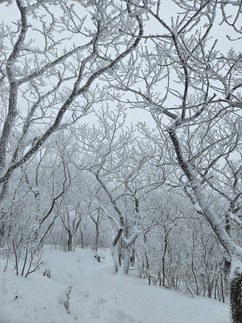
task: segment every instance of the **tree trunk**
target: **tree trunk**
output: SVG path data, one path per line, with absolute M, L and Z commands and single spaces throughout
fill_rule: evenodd
M 229 279 L 231 268 L 231 261 L 230 261 L 225 258 L 224 261 L 223 271 L 225 291 L 224 290 L 225 296 L 230 294 L 230 277 Z
M 164 239 L 164 249 L 162 259 L 162 286 L 165 287 L 166 287 L 166 267 L 165 260 L 167 251 L 168 243 L 168 234 L 169 236 L 170 228 L 166 233 Z
M 131 249 L 130 264 L 132 266 L 136 265 L 135 264 L 135 254 L 136 256 L 135 249 L 135 244 Z
M 231 280 L 230 287 L 230 305 L 231 309 L 232 323 L 242 323 L 242 273 L 235 275 L 235 277 Z
M 97 253 L 99 246 L 99 239 L 100 233 L 99 228 L 99 224 L 97 221 L 95 224 L 96 231 L 95 244 L 95 250 Z
M 124 229 L 122 226 L 118 231 L 116 235 L 113 240 L 112 244 L 113 248 L 113 258 L 114 268 L 116 273 L 118 272 L 121 266 L 121 260 L 120 245 L 119 241 L 122 235 Z
M 84 248 L 85 243 L 84 239 L 84 235 L 82 229 L 80 229 L 80 246 L 83 250 Z
M 123 250 L 124 250 L 124 254 L 123 269 L 125 275 L 128 275 L 130 266 L 130 249 L 129 245 L 128 247 L 125 246 Z
M 119 250 L 119 246 L 117 243 L 114 247 L 113 245 L 113 256 L 114 268 L 116 273 L 118 272 L 120 268 Z
M 73 235 L 69 230 L 68 233 L 68 238 L 67 247 L 67 251 L 73 251 Z
M 165 284 L 166 280 L 166 276 L 165 263 L 165 255 L 163 255 L 162 258 L 162 287 L 165 287 L 166 286 L 166 282 Z

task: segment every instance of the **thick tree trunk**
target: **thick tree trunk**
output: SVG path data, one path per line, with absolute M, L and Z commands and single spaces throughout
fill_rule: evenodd
M 223 273 L 224 280 L 225 284 L 225 296 L 228 295 L 230 295 L 230 277 L 231 265 L 231 261 L 230 261 L 225 258 L 224 260 Z
M 118 272 L 121 266 L 121 257 L 119 249 L 120 249 L 119 243 L 118 243 L 120 239 L 124 229 L 122 226 L 118 231 L 117 235 L 114 238 L 112 243 L 113 249 L 113 256 L 114 268 L 116 273 Z
M 230 303 L 231 311 L 232 323 L 242 323 L 242 275 L 241 273 L 237 275 L 231 280 L 230 287 Z
M 73 251 L 73 235 L 69 230 L 68 232 L 68 236 L 67 247 L 67 251 Z

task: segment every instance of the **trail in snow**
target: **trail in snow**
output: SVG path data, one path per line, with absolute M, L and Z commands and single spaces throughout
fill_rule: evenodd
M 75 322 L 84 323 L 229 323 L 228 306 L 221 303 L 203 298 L 191 298 L 178 292 L 166 290 L 156 286 L 148 286 L 146 281 L 130 276 L 120 274 L 114 275 L 111 259 L 107 252 L 103 252 L 104 257 L 99 264 L 94 257 L 94 253 L 90 250 L 83 250 L 77 249 L 76 252 L 65 253 L 61 251 L 47 250 L 44 255 L 47 262 L 45 267 L 51 269 L 51 279 L 35 274 L 26 279 L 17 278 L 13 283 L 11 274 L 5 282 L 5 295 L 8 299 L 7 303 L 0 300 L 0 323 L 71 323 Z M 64 296 L 63 292 L 70 284 L 72 288 L 70 296 L 70 316 L 66 313 L 63 304 Z M 7 284 L 14 289 L 18 288 L 19 300 L 13 300 L 13 295 L 9 296 L 10 292 L 6 292 Z M 4 309 L 1 321 L 1 305 Z M 14 310 L 18 317 L 12 315 Z

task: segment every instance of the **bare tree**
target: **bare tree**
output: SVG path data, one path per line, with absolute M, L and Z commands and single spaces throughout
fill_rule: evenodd
M 80 166 L 90 171 L 95 177 L 107 199 L 105 202 L 99 198 L 96 201 L 97 205 L 113 223 L 115 232 L 113 242 L 114 247 L 119 259 L 123 258 L 124 273 L 128 274 L 130 265 L 130 258 L 134 258 L 134 243 L 141 231 L 139 229 L 142 211 L 142 207 L 146 195 L 153 190 L 160 186 L 164 182 L 165 178 L 164 172 L 158 173 L 154 171 L 154 165 L 160 157 L 161 152 L 158 146 L 148 145 L 146 138 L 139 141 L 136 137 L 134 127 L 124 129 L 125 125 L 125 114 L 121 106 L 115 111 L 109 111 L 108 108 L 102 109 L 96 114 L 98 125 L 91 128 L 86 126 L 81 127 L 75 135 L 78 139 L 83 160 Z M 110 206 L 113 210 L 114 214 L 110 214 Z M 131 250 L 133 254 L 131 257 Z
M 9 6 L 9 10 L 15 12 L 19 16 L 18 20 L 11 23 L 3 22 L 0 32 L 4 40 L 1 47 L 0 70 L 1 104 L 3 108 L 1 132 L 0 137 L 0 167 L 1 199 L 5 196 L 9 179 L 13 172 L 36 154 L 45 141 L 56 131 L 76 121 L 87 113 L 92 106 L 104 99 L 103 92 L 100 85 L 96 82 L 100 76 L 106 74 L 106 76 L 118 67 L 118 63 L 131 53 L 139 44 L 143 31 L 142 21 L 131 5 L 122 1 L 118 4 L 104 1 L 72 1 L 67 5 L 65 1 L 38 1 L 34 3 L 27 1 L 16 0 Z
M 53 163 L 51 169 L 44 165 L 43 160 L 49 155 L 45 153 L 37 164 L 33 161 L 26 163 L 18 169 L 12 177 L 11 184 L 11 189 L 1 206 L 2 211 L 5 215 L 2 219 L 3 227 L 2 240 L 2 244 L 8 247 L 9 252 L 14 252 L 16 274 L 20 274 L 25 277 L 37 269 L 41 263 L 41 257 L 39 257 L 45 240 L 51 230 L 58 215 L 59 201 L 60 197 L 64 194 L 68 186 L 68 177 L 65 167 L 60 159 L 53 159 Z
M 146 13 L 150 23 L 156 24 L 157 32 L 152 34 L 148 31 L 144 32 L 143 41 L 140 48 L 140 57 L 126 75 L 132 75 L 127 82 L 121 81 L 119 76 L 112 84 L 115 90 L 129 93 L 128 105 L 148 109 L 156 122 L 159 138 L 152 136 L 152 132 L 147 131 L 148 136 L 161 142 L 166 148 L 165 161 L 173 165 L 178 184 L 182 187 L 193 203 L 195 210 L 205 218 L 211 226 L 231 263 L 230 287 L 232 322 L 242 322 L 241 298 L 242 264 L 242 251 L 240 242 L 229 233 L 229 223 L 233 222 L 234 226 L 241 226 L 240 218 L 241 202 L 241 173 L 239 165 L 234 165 L 240 156 L 241 142 L 241 79 L 242 57 L 235 45 L 241 38 L 241 30 L 238 26 L 241 16 L 241 3 L 237 1 L 194 1 L 173 2 L 178 14 L 169 21 L 163 16 L 163 4 L 159 1 L 155 3 L 151 1 L 136 1 L 136 8 Z M 215 212 L 212 204 L 208 202 L 208 197 L 213 195 L 214 191 L 221 200 L 227 199 L 228 207 L 224 209 L 222 214 Z M 228 29 L 230 35 L 221 39 L 217 39 L 216 28 L 224 35 Z M 229 179 L 229 174 L 233 173 L 233 180 Z M 127 100 L 127 93 L 123 100 Z

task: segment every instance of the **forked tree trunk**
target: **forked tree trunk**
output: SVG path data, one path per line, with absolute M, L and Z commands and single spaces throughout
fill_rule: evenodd
M 232 323 L 242 323 L 242 273 L 238 274 L 231 280 L 230 287 L 230 301 L 231 313 Z

